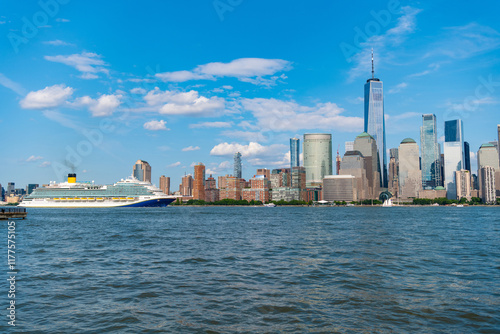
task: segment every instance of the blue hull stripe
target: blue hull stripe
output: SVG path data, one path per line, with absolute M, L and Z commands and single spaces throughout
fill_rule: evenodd
M 164 207 L 169 206 L 167 205 L 171 203 L 176 199 L 169 198 L 165 198 L 167 199 L 155 199 L 143 201 L 139 203 L 135 203 L 127 205 L 119 206 L 122 207 Z

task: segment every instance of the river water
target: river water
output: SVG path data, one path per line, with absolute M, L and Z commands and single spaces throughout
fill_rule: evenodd
M 306 333 L 403 333 L 408 332 L 449 333 L 500 333 L 500 207 L 391 207 L 324 207 L 318 208 L 296 207 L 168 207 L 160 208 L 71 209 L 30 209 L 27 220 L 16 220 L 16 328 L 7 325 L 7 284 L 2 285 L 4 310 L 0 331 L 24 333 Z M 0 222 L 4 231 L 4 249 L 7 250 L 7 222 Z M 3 273 L 7 277 L 7 261 L 5 260 Z

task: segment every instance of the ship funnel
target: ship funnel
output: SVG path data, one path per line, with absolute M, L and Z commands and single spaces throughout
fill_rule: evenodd
M 76 183 L 76 174 L 74 173 L 69 173 L 68 176 L 68 183 Z

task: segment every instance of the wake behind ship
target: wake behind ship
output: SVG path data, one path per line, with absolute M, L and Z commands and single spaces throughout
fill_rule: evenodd
M 57 184 L 53 183 L 45 187 L 35 189 L 32 193 L 23 199 L 19 206 L 24 207 L 80 208 L 85 207 L 93 208 L 100 207 L 164 207 L 173 202 L 176 198 L 165 194 L 158 188 L 147 182 L 141 181 L 131 176 L 112 185 L 96 185 L 89 183 L 80 183 L 76 182 L 76 174 L 68 174 L 68 178 L 67 182 Z

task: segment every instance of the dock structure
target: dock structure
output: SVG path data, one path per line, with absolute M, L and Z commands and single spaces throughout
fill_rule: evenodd
M 25 219 L 27 216 L 27 212 L 25 208 L 0 208 L 0 220 L 6 220 L 16 218 L 20 218 Z

